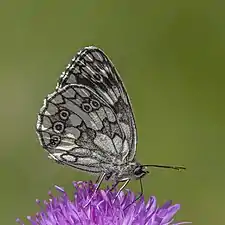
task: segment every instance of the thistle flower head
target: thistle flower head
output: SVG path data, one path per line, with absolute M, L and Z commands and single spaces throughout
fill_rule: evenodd
M 159 207 L 157 205 L 155 197 L 151 197 L 146 204 L 143 197 L 139 200 L 135 202 L 134 201 L 136 197 L 135 194 L 128 190 L 125 192 L 121 191 L 116 199 L 117 191 L 109 191 L 109 187 L 104 190 L 98 190 L 94 195 L 89 205 L 85 207 L 84 206 L 92 196 L 95 189 L 96 185 L 91 182 L 74 182 L 73 184 L 75 188 L 74 199 L 70 200 L 63 188 L 56 186 L 56 190 L 61 194 L 57 197 L 55 197 L 49 192 L 50 199 L 48 201 L 44 201 L 44 208 L 39 200 L 35 200 L 42 210 L 33 217 L 27 217 L 31 225 L 172 225 L 187 224 L 188 222 L 173 223 L 174 216 L 180 208 L 179 204 L 172 205 L 171 201 L 166 202 L 163 206 Z M 20 224 L 24 224 L 21 221 L 17 220 Z

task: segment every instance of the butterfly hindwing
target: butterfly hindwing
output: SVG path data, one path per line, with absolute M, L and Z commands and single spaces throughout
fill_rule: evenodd
M 95 173 L 99 173 L 102 172 L 102 167 L 108 167 L 105 165 L 112 163 L 112 160 L 123 160 L 124 157 L 128 155 L 129 149 L 127 140 L 123 130 L 118 122 L 116 115 L 109 104 L 108 104 L 92 89 L 81 84 L 69 84 L 51 94 L 44 100 L 44 104 L 38 115 L 37 130 L 41 145 L 49 152 L 51 158 L 62 164 L 66 164 L 80 169 Z
M 119 75 L 111 61 L 106 55 L 103 51 L 96 47 L 87 47 L 78 52 L 76 56 L 75 56 L 62 74 L 57 85 L 57 89 L 60 89 L 69 84 L 82 84 L 90 88 L 96 92 L 102 99 L 110 105 L 115 114 L 119 124 L 123 131 L 128 141 L 129 151 L 126 157 L 126 161 L 132 161 L 135 155 L 137 140 L 136 127 L 132 110 L 130 101 L 125 89 L 125 88 Z

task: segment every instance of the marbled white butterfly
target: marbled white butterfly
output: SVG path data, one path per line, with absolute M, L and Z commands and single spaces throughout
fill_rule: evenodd
M 114 187 L 120 182 L 124 182 L 118 193 L 134 178 L 140 180 L 141 190 L 141 195 L 143 191 L 142 188 L 141 178 L 148 173 L 147 167 L 152 167 L 171 168 L 177 170 L 185 169 L 181 166 L 147 165 L 143 165 L 137 162 L 135 157 L 137 140 L 137 134 L 135 121 L 130 101 L 121 79 L 113 64 L 103 51 L 96 47 L 90 47 L 84 48 L 77 53 L 60 77 L 55 91 L 47 96 L 39 113 L 36 128 L 41 145 L 47 150 L 50 158 L 61 164 L 66 165 L 95 174 L 99 175 L 98 184 L 96 190 L 104 179 L 107 180 L 111 179 L 115 182 Z

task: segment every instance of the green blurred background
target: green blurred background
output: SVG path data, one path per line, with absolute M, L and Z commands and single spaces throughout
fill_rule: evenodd
M 213 0 L 204 1 L 198 0 L 161 0 L 153 1 L 115 0 L 111 1 L 99 0 L 79 1 L 9 0 L 0 2 L 0 23 L 1 27 L 0 42 L 1 78 L 0 85 L 1 151 L 0 149 L 1 197 L 0 224 L 9 225 L 14 224 L 17 217 L 24 219 L 26 215 L 33 215 L 38 209 L 34 199 L 48 199 L 47 192 L 55 184 L 62 186 L 70 192 L 72 188 L 71 181 L 76 180 L 86 180 L 92 178 L 88 174 L 59 166 L 47 159 L 47 155 L 39 144 L 34 130 L 37 113 L 45 96 L 54 90 L 58 77 L 72 57 L 82 46 L 95 45 L 102 48 L 111 58 L 121 74 L 132 101 L 137 123 L 139 138 L 137 158 L 144 163 L 177 164 L 185 165 L 189 170 L 181 173 L 168 170 L 154 170 L 150 176 L 146 176 L 144 180 L 145 196 L 156 195 L 160 204 L 169 199 L 181 204 L 181 210 L 177 216 L 177 220 L 187 220 L 199 225 L 224 224 L 222 216 L 225 209 L 225 138 L 224 134 L 225 122 L 224 90 L 225 82 L 225 2 Z M 132 182 L 128 187 L 135 191 L 139 191 L 138 182 Z

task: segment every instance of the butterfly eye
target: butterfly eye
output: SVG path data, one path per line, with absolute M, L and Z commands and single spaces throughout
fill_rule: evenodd
M 62 120 L 67 120 L 69 116 L 69 112 L 65 110 L 61 110 L 63 111 L 60 111 L 59 115 Z
M 100 107 L 100 103 L 96 100 L 91 100 L 90 105 L 91 103 L 92 108 L 97 109 Z
M 62 122 L 58 121 L 54 123 L 53 130 L 57 133 L 62 133 L 64 129 L 64 124 Z
M 83 103 L 82 106 L 83 111 L 87 112 L 87 113 L 92 111 L 92 109 L 91 105 L 90 105 L 87 103 Z
M 142 169 L 144 168 L 141 166 L 137 166 L 134 170 L 134 175 L 137 179 L 142 177 L 148 172 Z
M 50 138 L 50 144 L 52 147 L 56 147 L 60 142 L 60 137 L 55 135 L 54 135 Z

